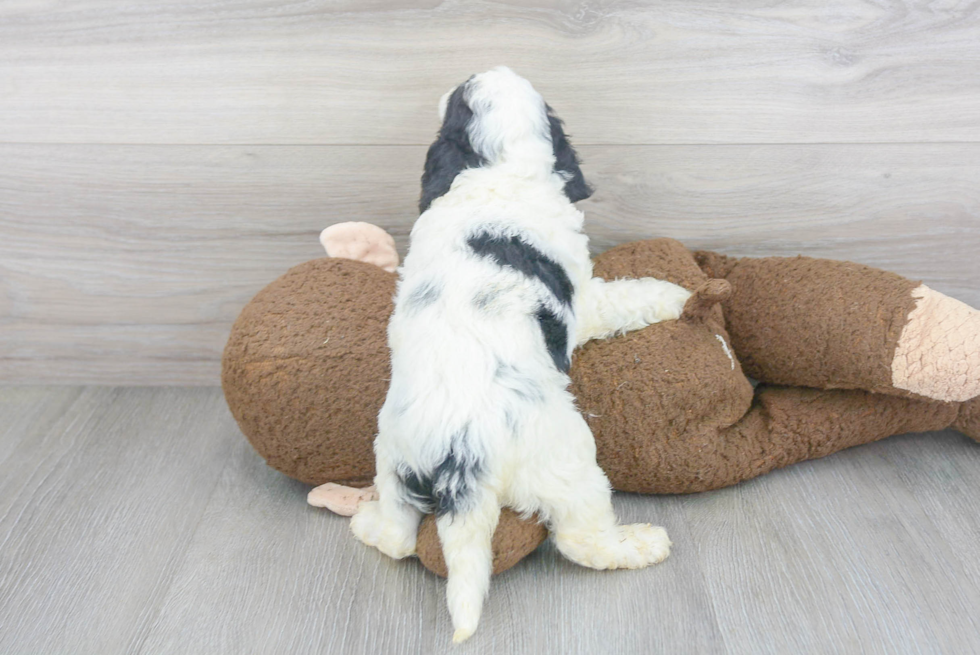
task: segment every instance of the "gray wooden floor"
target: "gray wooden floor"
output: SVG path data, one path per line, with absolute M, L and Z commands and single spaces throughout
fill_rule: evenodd
M 0 653 L 439 653 L 969 653 L 980 648 L 980 446 L 952 432 L 902 436 L 786 469 L 732 489 L 685 497 L 617 496 L 617 507 L 623 520 L 662 522 L 676 544 L 672 556 L 661 566 L 634 572 L 595 572 L 566 563 L 548 545 L 494 581 L 479 632 L 464 646 L 450 650 L 451 629 L 443 598 L 444 584 L 414 561 L 394 562 L 356 543 L 347 531 L 347 520 L 305 505 L 306 487 L 269 469 L 246 445 L 216 388 L 0 387 Z

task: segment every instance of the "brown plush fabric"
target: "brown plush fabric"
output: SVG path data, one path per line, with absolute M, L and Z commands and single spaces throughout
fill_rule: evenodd
M 857 390 L 821 390 L 796 387 L 761 387 L 757 389 L 752 409 L 741 421 L 712 438 L 714 460 L 724 465 L 711 468 L 711 477 L 705 476 L 703 485 L 676 491 L 699 491 L 727 486 L 803 460 L 820 458 L 850 447 L 872 442 L 896 434 L 946 429 L 956 417 L 957 407 L 953 404 L 878 394 Z
M 717 304 L 731 297 L 732 291 L 731 284 L 723 279 L 711 279 L 696 288 L 682 310 L 681 320 L 692 322 L 703 322 L 707 320 L 714 320 L 719 325 L 723 325 L 722 321 L 716 318 Z
M 751 404 L 753 389 L 736 362 L 726 355 L 718 336 L 728 340 L 723 329 L 680 321 L 672 321 L 607 341 L 587 343 L 577 354 L 572 371 L 572 391 L 596 438 L 598 461 L 607 474 L 614 488 L 627 491 L 650 493 L 698 487 L 699 479 L 709 475 L 708 470 L 720 464 L 710 454 L 714 449 L 710 441 L 719 428 L 732 425 L 743 416 Z
M 316 485 L 330 481 L 351 486 L 371 485 L 374 474 L 373 440 L 377 430 L 377 416 L 388 388 L 389 358 L 386 342 L 386 325 L 393 308 L 395 275 L 372 265 L 350 260 L 325 258 L 297 265 L 257 294 L 234 323 L 223 357 L 222 384 L 229 407 L 248 440 L 269 465 L 305 483 Z
M 675 239 L 662 238 L 628 243 L 614 247 L 594 259 L 594 274 L 605 279 L 651 277 L 672 282 L 689 289 L 695 289 L 709 278 L 701 269 L 693 258 L 691 252 Z
M 548 533 L 546 528 L 535 520 L 522 521 L 517 513 L 505 507 L 501 512 L 497 528 L 492 539 L 493 561 L 492 573 L 497 574 L 510 568 L 536 549 L 546 538 Z M 448 573 L 439 540 L 435 521 L 433 515 L 427 515 L 420 526 L 417 544 L 417 554 L 423 565 L 440 577 L 447 577 Z
M 685 321 L 668 321 L 609 340 L 590 342 L 577 351 L 572 365 L 572 391 L 596 438 L 598 461 L 617 490 L 649 493 L 683 489 L 695 490 L 719 463 L 707 454 L 714 450 L 710 441 L 719 429 L 736 423 L 751 406 L 753 391 L 738 362 L 727 355 L 723 343 L 730 344 L 719 307 L 694 299 L 685 307 Z M 597 258 L 594 269 L 605 278 L 652 276 L 669 280 L 691 289 L 699 288 L 698 296 L 719 300 L 730 292 L 725 282 L 709 281 L 682 244 L 667 238 L 618 246 Z
M 980 396 L 964 403 L 960 404 L 957 419 L 951 427 L 972 438 L 980 442 Z
M 670 280 L 696 291 L 681 319 L 584 346 L 573 356 L 572 389 L 595 435 L 598 459 L 616 489 L 660 493 L 687 493 L 726 486 L 790 464 L 898 433 L 954 427 L 980 440 L 980 399 L 960 405 L 901 397 L 889 386 L 890 364 L 916 282 L 854 264 L 802 258 L 749 260 L 699 252 L 697 260 L 677 241 L 662 239 L 618 246 L 596 259 L 595 272 L 606 278 L 651 276 Z M 311 484 L 334 482 L 355 486 L 369 485 L 374 473 L 372 445 L 379 410 L 387 390 L 388 360 L 385 336 L 396 278 L 376 267 L 351 260 L 324 259 L 297 266 L 257 295 L 235 323 L 223 359 L 223 384 L 230 409 L 254 447 L 276 469 Z M 496 573 L 513 565 L 545 539 L 545 528 L 504 511 L 494 539 Z M 420 531 L 417 550 L 427 568 L 446 574 L 434 523 L 429 517 Z M 764 386 L 754 392 L 740 363 L 755 377 L 771 382 L 828 387 L 864 386 L 892 394 Z
M 859 389 L 908 396 L 913 395 L 897 389 L 892 385 L 892 363 L 900 335 L 916 302 L 911 293 L 919 284 L 892 273 L 853 263 L 800 257 L 788 258 L 734 259 L 710 253 L 698 253 L 697 258 L 710 274 L 722 276 L 732 284 L 735 293 L 723 304 L 727 327 L 736 353 L 747 375 L 767 383 L 821 388 Z

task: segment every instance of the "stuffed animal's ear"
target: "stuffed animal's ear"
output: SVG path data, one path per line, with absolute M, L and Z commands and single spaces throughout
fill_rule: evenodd
M 562 122 L 554 113 L 553 109 L 546 105 L 555 159 L 555 170 L 567 180 L 563 191 L 572 203 L 590 197 L 593 193 L 593 189 L 585 180 L 579 165 L 580 163 L 576 152 L 570 143 L 562 127 Z
M 394 239 L 380 227 L 364 222 L 346 222 L 333 225 L 323 230 L 320 235 L 320 241 L 329 257 L 351 259 L 376 265 L 389 272 L 394 272 L 400 262 Z
M 420 213 L 426 212 L 432 201 L 448 192 L 455 177 L 466 168 L 479 167 L 484 163 L 483 158 L 473 150 L 467 129 L 473 117 L 473 112 L 466 102 L 465 95 L 467 84 L 462 84 L 450 93 L 445 102 L 440 101 L 440 112 L 444 118 L 438 137 L 428 150 L 422 180 L 422 189 L 419 207 Z

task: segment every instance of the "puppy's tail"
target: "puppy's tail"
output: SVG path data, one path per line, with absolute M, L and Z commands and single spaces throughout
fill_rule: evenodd
M 500 509 L 496 496 L 488 490 L 481 489 L 469 511 L 443 514 L 436 519 L 437 529 L 448 571 L 447 602 L 454 629 L 453 642 L 459 643 L 469 638 L 476 630 L 480 617 L 484 600 L 489 588 L 492 568 L 491 540 L 500 515 Z

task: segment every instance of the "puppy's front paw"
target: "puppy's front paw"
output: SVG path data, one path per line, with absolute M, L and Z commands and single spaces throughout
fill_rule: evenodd
M 682 315 L 686 304 L 693 293 L 678 285 L 654 280 L 657 284 L 651 290 L 654 294 L 649 305 L 644 312 L 643 320 L 648 324 L 677 319 Z
M 691 297 L 693 293 L 686 289 L 678 286 L 668 294 L 664 301 L 664 310 L 665 320 L 674 320 L 680 318 L 688 301 Z
M 416 553 L 416 532 L 409 530 L 407 525 L 404 529 L 397 522 L 389 520 L 384 516 L 378 501 L 361 502 L 351 521 L 351 529 L 355 536 L 365 544 L 376 548 L 386 555 L 395 559 L 401 559 Z

